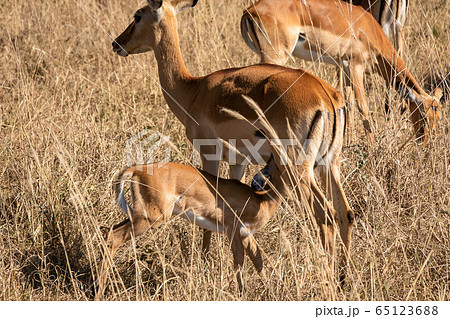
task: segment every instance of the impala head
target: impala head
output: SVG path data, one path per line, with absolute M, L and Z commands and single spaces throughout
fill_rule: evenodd
M 124 57 L 130 54 L 137 54 L 153 50 L 158 44 L 161 38 L 161 33 L 165 31 L 160 27 L 163 22 L 171 23 L 175 19 L 175 15 L 180 11 L 187 8 L 195 6 L 198 0 L 148 0 L 148 5 L 137 11 L 134 16 L 134 20 L 119 37 L 114 40 L 112 44 L 114 52 Z
M 432 129 L 434 125 L 434 123 L 438 121 L 441 117 L 442 113 L 441 112 L 441 105 L 440 100 L 443 94 L 442 89 L 438 88 L 436 88 L 428 100 L 426 104 L 426 106 L 428 106 L 427 112 L 428 122 L 429 120 L 430 129 Z
M 424 107 L 423 110 L 426 113 L 423 120 L 413 118 L 413 122 L 417 122 L 414 124 L 417 137 L 424 140 L 426 142 L 432 131 L 434 127 L 436 122 L 441 118 L 441 108 L 440 99 L 442 96 L 442 91 L 440 88 L 436 88 L 431 95 L 424 96 L 422 102 Z M 424 116 L 420 116 L 421 118 Z

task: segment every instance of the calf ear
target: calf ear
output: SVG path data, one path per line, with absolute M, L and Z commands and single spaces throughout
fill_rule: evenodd
M 171 2 L 173 5 L 177 13 L 180 11 L 193 7 L 197 4 L 198 0 L 172 0 Z
M 148 5 L 153 11 L 157 11 L 162 5 L 163 4 L 163 0 L 148 0 Z

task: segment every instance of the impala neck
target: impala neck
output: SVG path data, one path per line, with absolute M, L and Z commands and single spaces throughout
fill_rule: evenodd
M 396 64 L 397 70 L 394 70 L 394 72 L 401 74 L 399 75 L 404 77 L 405 84 L 409 87 L 414 90 L 419 94 L 423 96 L 427 96 L 427 94 L 424 90 L 418 83 L 411 73 L 409 71 L 406 66 L 406 65 L 403 60 L 399 55 L 397 55 Z
M 171 110 L 175 115 L 185 126 L 191 119 L 187 114 L 196 91 L 192 88 L 194 77 L 188 72 L 184 64 L 180 50 L 177 29 L 176 18 L 173 23 L 165 23 L 161 25 L 162 33 L 161 40 L 154 50 L 158 65 L 158 71 L 160 82 L 166 102 Z

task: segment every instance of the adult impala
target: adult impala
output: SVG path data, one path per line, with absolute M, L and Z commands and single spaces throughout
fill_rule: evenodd
M 403 60 L 396 52 L 376 20 L 360 6 L 354 6 L 338 0 L 281 0 L 277 1 L 261 0 L 245 10 L 241 22 L 242 36 L 249 47 L 261 56 L 261 62 L 284 64 L 290 55 L 313 61 L 320 60 L 333 65 L 342 66 L 346 75 L 347 85 L 351 85 L 356 96 L 358 109 L 363 116 L 363 124 L 371 142 L 373 138 L 363 80 L 365 67 L 373 62 L 372 55 L 378 64 L 376 69 L 384 79 L 388 86 L 393 84 L 395 88 L 409 105 L 412 120 L 417 138 L 428 138 L 435 123 L 441 116 L 439 100 L 443 92 L 438 88 L 431 96 L 426 93 L 408 70 Z
M 316 184 L 313 172 L 316 162 L 312 161 L 305 161 L 293 167 L 295 178 L 299 179 L 300 187 L 295 188 L 291 180 L 287 180 L 301 197 L 303 191 L 320 227 L 322 239 L 326 248 L 333 244 L 330 238 L 334 237 L 334 227 L 327 216 L 339 214 L 338 223 L 340 227 L 340 234 L 346 248 L 344 255 L 348 255 L 354 216 L 349 206 L 341 185 L 339 175 L 339 157 L 341 152 L 345 119 L 343 108 L 345 103 L 340 93 L 324 81 L 302 70 L 296 70 L 275 65 L 256 65 L 240 68 L 224 69 L 202 77 L 193 77 L 186 69 L 180 51 L 178 38 L 176 12 L 195 5 L 196 1 L 163 1 L 149 0 L 148 5 L 137 11 L 134 20 L 120 36 L 113 42 L 113 48 L 119 55 L 124 56 L 153 50 L 158 64 L 159 79 L 168 106 L 185 127 L 187 137 L 191 142 L 197 139 L 220 139 L 226 141 L 236 140 L 235 147 L 243 155 L 237 155 L 237 165 L 231 166 L 231 176 L 236 179 L 242 178 L 244 168 L 243 164 L 246 156 L 253 160 L 246 141 L 255 146 L 261 138 L 287 140 L 294 137 L 299 143 L 291 148 L 291 153 L 302 153 L 302 147 L 309 134 L 312 123 L 320 111 L 326 114 L 323 119 L 326 129 L 321 139 L 320 148 L 320 155 L 324 160 L 325 165 L 319 165 L 320 176 L 326 181 L 328 171 L 331 179 L 323 185 L 330 185 L 334 209 L 328 202 Z M 278 152 L 279 147 L 267 142 L 259 148 L 259 155 L 266 160 L 272 155 L 281 174 L 273 177 L 288 176 L 284 173 L 291 166 L 283 166 L 283 161 Z M 199 149 L 204 171 L 217 176 L 219 160 L 207 161 L 207 154 L 215 153 L 215 146 L 207 145 Z M 258 114 L 255 107 L 250 107 L 243 95 L 250 97 L 265 114 Z M 224 151 L 225 160 L 230 160 L 227 156 L 229 152 Z M 291 163 L 295 163 L 297 159 L 290 157 Z M 208 236 L 205 246 L 210 245 Z M 271 129 L 277 133 L 271 135 Z
M 401 55 L 403 50 L 404 42 L 403 32 L 406 19 L 409 1 L 407 0 L 345 0 L 345 1 L 354 5 L 359 5 L 371 14 L 380 25 L 387 37 L 392 33 L 394 41 L 394 49 Z

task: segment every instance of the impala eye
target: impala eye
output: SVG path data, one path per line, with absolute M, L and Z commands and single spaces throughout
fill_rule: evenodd
M 142 17 L 138 15 L 134 15 L 134 19 L 135 23 L 139 23 L 139 22 L 142 18 Z

